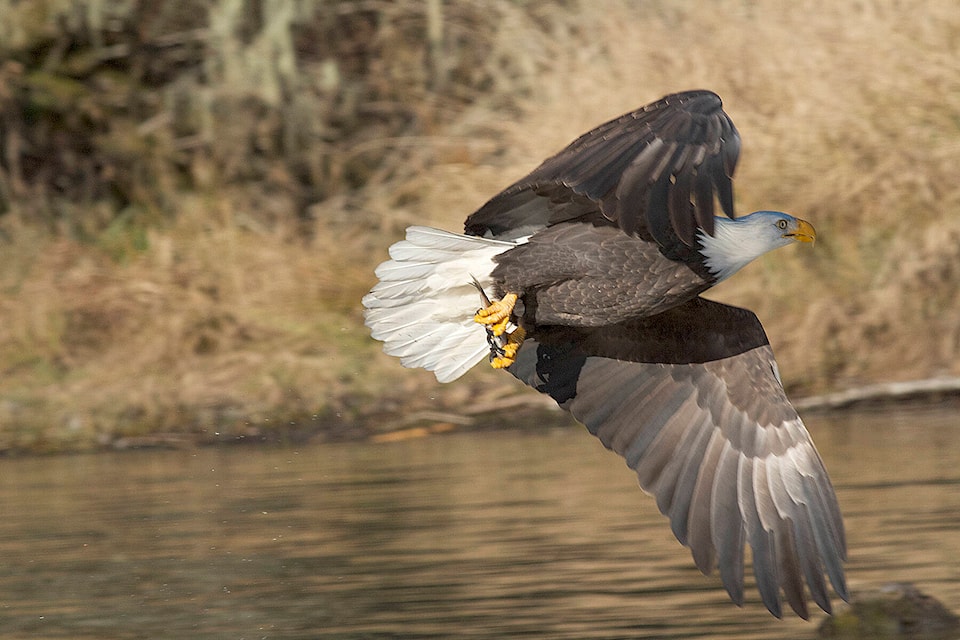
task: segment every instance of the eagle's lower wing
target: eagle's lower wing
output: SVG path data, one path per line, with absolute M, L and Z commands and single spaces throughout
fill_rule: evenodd
M 814 444 L 779 383 L 773 355 L 757 317 L 749 311 L 698 299 L 659 316 L 591 330 L 541 329 L 526 341 L 510 371 L 523 382 L 551 396 L 637 472 L 641 488 L 655 496 L 660 511 L 669 517 L 676 538 L 691 549 L 697 567 L 706 574 L 717 566 L 724 586 L 735 603 L 743 602 L 744 542 L 751 546 L 754 572 L 763 602 L 774 615 L 781 616 L 781 592 L 798 616 L 808 617 L 804 583 L 814 601 L 828 613 L 831 608 L 824 573 L 842 598 L 848 599 L 842 565 L 846 552 L 843 524 L 834 491 Z
M 727 216 L 734 217 L 732 178 L 739 154 L 740 138 L 718 95 L 702 90 L 674 94 L 608 122 L 583 135 L 518 182 L 505 189 L 468 218 L 464 226 L 468 234 L 500 238 L 514 238 L 558 222 L 600 212 L 605 219 L 627 232 L 653 238 L 668 251 L 675 252 L 695 247 L 697 227 L 712 235 L 715 195 Z

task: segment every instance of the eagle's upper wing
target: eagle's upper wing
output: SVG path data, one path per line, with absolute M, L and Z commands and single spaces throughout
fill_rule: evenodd
M 700 90 L 669 95 L 656 102 L 608 122 L 583 135 L 518 182 L 498 194 L 465 221 L 466 233 L 505 239 L 528 235 L 544 226 L 598 212 L 628 233 L 637 233 L 653 239 L 666 248 L 694 247 L 697 227 L 712 235 L 715 194 L 726 216 L 734 217 L 732 178 L 740 150 L 739 135 L 716 93 Z
M 541 328 L 523 344 L 510 373 L 557 401 L 636 471 L 642 488 L 655 496 L 660 511 L 669 517 L 675 537 L 690 548 L 696 564 L 705 574 L 717 565 L 724 586 L 737 604 L 743 601 L 744 542 L 751 546 L 756 582 L 764 604 L 774 615 L 781 616 L 781 592 L 798 616 L 808 617 L 804 582 L 814 601 L 827 612 L 831 611 L 824 572 L 841 598 L 848 599 L 842 565 L 846 552 L 844 530 L 834 491 L 815 446 L 779 382 L 773 355 L 759 321 L 752 312 L 698 298 L 661 315 L 597 329 Z

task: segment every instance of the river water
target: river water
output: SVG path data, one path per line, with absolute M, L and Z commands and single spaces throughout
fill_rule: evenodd
M 627 467 L 580 428 L 544 428 L 536 430 L 451 434 L 401 442 L 129 452 L 1 460 L 0 483 L 0 638 L 710 638 L 814 638 L 818 620 L 775 619 L 766 613 L 751 585 L 744 609 L 730 605 L 716 577 L 701 577 Z M 809 416 L 807 422 L 834 480 L 846 519 L 850 551 L 848 578 L 853 591 L 893 581 L 912 581 L 956 611 L 960 608 L 960 422 L 954 410 Z

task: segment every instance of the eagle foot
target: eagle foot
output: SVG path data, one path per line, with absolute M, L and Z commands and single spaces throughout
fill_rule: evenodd
M 474 317 L 474 321 L 487 326 L 488 330 L 492 332 L 494 336 L 500 336 L 505 333 L 518 298 L 517 294 L 511 293 L 507 293 L 499 300 L 492 302 L 487 306 L 478 310 Z
M 526 332 L 522 327 L 518 327 L 507 334 L 498 336 L 494 334 L 492 329 L 487 327 L 487 337 L 490 348 L 490 362 L 492 367 L 496 369 L 505 369 L 512 365 L 515 361 L 517 352 L 524 341 L 526 336 Z

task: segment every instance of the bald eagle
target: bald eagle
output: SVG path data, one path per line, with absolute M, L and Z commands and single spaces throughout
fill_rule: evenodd
M 784 213 L 766 210 L 735 217 L 732 178 L 740 151 L 740 136 L 715 93 L 701 90 L 672 94 L 590 130 L 466 218 L 464 235 L 415 225 L 390 250 L 390 259 L 375 270 L 379 281 L 363 299 L 367 327 L 404 366 L 428 368 L 442 382 L 450 382 L 484 359 L 552 398 L 635 470 L 642 490 L 653 495 L 679 541 L 690 548 L 696 566 L 706 575 L 716 568 L 729 597 L 740 606 L 744 600 L 744 547 L 749 544 L 757 589 L 768 611 L 780 618 L 784 599 L 800 617 L 808 618 L 807 594 L 823 611 L 832 612 L 826 579 L 841 598 L 849 599 L 843 571 L 846 547 L 842 518 L 831 482 L 804 424 L 786 396 L 768 339 L 757 317 L 750 311 L 701 298 L 700 294 L 767 252 L 795 242 L 813 242 L 816 233 L 809 223 Z

